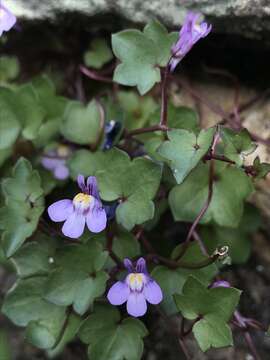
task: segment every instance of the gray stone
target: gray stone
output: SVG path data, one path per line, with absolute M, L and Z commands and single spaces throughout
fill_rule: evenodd
M 151 18 L 155 17 L 159 18 L 168 25 L 177 28 L 182 21 L 186 10 L 191 9 L 200 11 L 208 17 L 214 25 L 214 31 L 223 33 L 240 34 L 246 37 L 261 38 L 265 38 L 267 33 L 270 33 L 270 0 L 2 0 L 18 17 L 33 20 L 51 19 L 55 22 L 60 14 L 76 11 L 85 15 L 93 16 L 97 14 L 117 14 L 124 17 L 133 22 L 145 23 Z

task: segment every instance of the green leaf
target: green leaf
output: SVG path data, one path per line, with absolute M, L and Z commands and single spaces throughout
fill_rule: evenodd
M 44 275 L 49 273 L 52 268 L 54 260 L 55 248 L 55 239 L 52 239 L 44 235 L 39 235 L 39 242 L 30 242 L 22 246 L 11 259 L 15 266 L 17 273 L 19 277 L 26 277 L 34 275 Z
M 88 66 L 97 69 L 99 69 L 103 67 L 103 65 L 112 60 L 113 56 L 112 52 L 111 50 L 107 44 L 106 40 L 101 38 L 99 38 L 93 40 L 90 45 L 90 50 L 87 51 L 84 56 L 84 63 Z
M 0 165 L 1 167 L 10 156 L 11 156 L 12 152 L 12 148 L 7 148 L 0 150 Z
M 246 262 L 249 258 L 251 251 L 251 235 L 257 231 L 261 224 L 261 219 L 260 215 L 258 211 L 255 207 L 250 204 L 246 204 L 243 216 L 238 227 L 235 229 L 226 228 L 218 226 L 210 227 L 203 226 L 200 230 L 200 232 L 204 241 L 207 245 L 209 251 L 212 253 L 217 247 L 228 246 L 228 254 L 231 259 L 232 263 L 237 264 L 242 264 Z
M 270 171 L 270 164 L 268 163 L 261 163 L 259 157 L 256 157 L 253 163 L 253 167 L 255 174 L 255 179 L 257 180 L 265 178 L 266 176 Z
M 20 87 L 16 92 L 16 96 L 17 106 L 19 110 L 20 114 L 21 123 L 23 127 L 22 134 L 24 138 L 28 140 L 32 140 L 36 138 L 37 134 L 45 116 L 45 111 L 38 102 L 38 98 L 34 90 L 34 87 L 30 84 L 25 84 Z
M 168 34 L 167 30 L 157 21 L 153 21 L 145 27 L 143 32 L 136 30 L 128 30 L 122 31 L 116 34 L 112 35 L 112 46 L 114 54 L 121 62 L 114 71 L 114 81 L 126 86 L 137 86 L 140 94 L 143 95 L 153 87 L 155 83 L 160 81 L 160 71 L 157 66 L 165 67 L 170 57 L 170 49 L 177 37 L 176 33 Z
M 229 159 L 235 162 L 239 167 L 243 164 L 245 157 L 255 151 L 257 146 L 251 139 L 250 135 L 246 129 L 241 130 L 240 132 L 236 132 L 231 129 L 227 128 L 223 128 L 221 133 L 224 144 L 224 155 Z
M 77 151 L 69 161 L 69 166 L 73 177 L 80 173 L 86 176 L 93 175 L 97 176 L 99 185 L 101 198 L 106 201 L 112 201 L 120 199 L 120 203 L 117 208 L 116 213 L 117 221 L 129 230 L 136 224 L 140 224 L 154 217 L 154 204 L 152 201 L 159 187 L 161 176 L 161 166 L 145 158 L 136 158 L 132 162 L 126 152 L 114 148 L 105 152 L 98 151 L 94 153 L 84 150 Z
M 213 127 L 209 129 L 201 131 L 197 137 L 194 133 L 184 130 L 174 130 L 167 132 L 169 141 L 165 141 L 158 150 L 159 154 L 166 159 L 173 172 L 175 178 L 178 184 L 182 183 L 185 178 L 190 172 L 199 162 L 202 158 L 208 151 L 211 145 L 215 129 Z
M 219 348 L 233 345 L 233 341 L 232 334 L 230 327 L 224 321 L 219 319 L 219 317 L 213 314 L 209 314 L 203 319 L 196 323 L 193 327 L 193 333 L 202 351 L 207 351 L 210 347 Z
M 137 86 L 139 93 L 142 95 L 149 91 L 153 87 L 155 83 L 160 81 L 160 70 L 155 66 L 157 65 L 158 51 L 155 43 L 138 30 L 125 30 L 113 35 L 112 36 L 112 46 L 114 55 L 122 62 L 115 68 L 113 80 L 123 85 L 132 86 Z
M 98 103 L 93 99 L 85 108 L 81 103 L 73 101 L 69 103 L 65 111 L 62 124 L 61 131 L 66 139 L 80 145 L 87 145 L 95 143 L 97 141 L 100 131 L 100 125 L 101 114 Z
M 243 201 L 249 196 L 253 190 L 253 185 L 251 179 L 241 170 L 235 167 L 216 161 L 215 164 L 215 169 L 213 189 L 213 195 L 208 209 L 204 216 L 200 222 L 204 224 L 211 221 L 221 226 L 230 227 L 234 227 L 238 226 L 240 220 L 243 212 Z M 205 203 L 208 195 L 208 183 L 209 165 L 201 163 L 193 170 L 183 183 L 174 187 L 169 194 L 169 202 L 175 221 L 186 221 L 193 222 Z
M 59 137 L 59 133 L 60 127 L 65 109 L 67 104 L 69 100 L 63 97 L 56 95 L 56 90 L 54 84 L 48 76 L 44 75 L 36 78 L 32 81 L 32 85 L 37 96 L 41 106 L 45 112 L 45 118 L 40 127 L 36 138 L 34 141 L 35 146 L 40 147 L 46 146 L 49 141 Z
M 230 319 L 239 301 L 241 292 L 234 288 L 225 288 L 223 287 L 207 289 L 201 282 L 190 275 L 183 288 L 183 295 L 175 295 L 175 301 L 178 308 L 186 319 L 194 320 L 200 317 L 193 327 L 193 332 L 195 337 L 199 344 L 200 348 L 204 351 L 208 350 L 211 347 L 220 347 L 232 345 L 232 338 L 231 331 L 227 323 Z
M 177 311 L 173 298 L 173 294 L 181 294 L 183 286 L 189 275 L 191 275 L 195 277 L 199 280 L 206 286 L 207 286 L 217 273 L 217 267 L 214 263 L 203 268 L 194 270 L 181 268 L 175 269 L 174 270 L 166 268 L 165 266 L 157 266 L 150 275 L 158 282 L 162 289 L 164 298 L 161 305 L 165 310 L 167 314 L 171 315 L 176 313 Z M 202 254 L 198 243 L 195 242 L 190 244 L 187 250 L 181 260 L 188 265 L 196 264 L 201 262 L 205 260 L 206 256 Z M 182 245 L 175 248 L 172 254 L 172 258 L 175 258 L 181 249 Z
M 21 127 L 19 115 L 17 112 L 17 105 L 15 96 L 13 91 L 5 88 L 0 88 L 0 150 L 8 148 L 12 146 L 15 142 L 20 132 Z
M 31 165 L 25 158 L 20 158 L 13 169 L 13 177 L 11 178 L 4 179 L 2 183 L 2 188 L 5 198 L 5 206 L 0 209 L 0 229 L 4 230 L 2 234 L 2 245 L 7 257 L 9 257 L 15 253 L 27 238 L 31 236 L 36 229 L 40 216 L 44 209 L 44 204 L 43 191 L 40 185 L 40 178 L 38 172 L 32 169 Z
M 64 325 L 65 315 L 64 308 L 59 307 L 59 311 L 55 312 L 53 317 L 48 322 L 48 318 L 32 321 L 30 321 L 27 327 L 26 332 L 26 337 L 27 341 L 36 347 L 43 349 L 48 349 L 53 348 L 59 335 L 61 330 Z
M 27 326 L 26 334 L 29 341 L 34 345 L 43 348 L 52 347 L 61 331 L 66 316 L 64 307 L 59 307 L 46 301 L 42 297 L 43 290 L 46 279 L 45 277 L 34 277 L 32 278 L 19 280 L 11 289 L 6 296 L 2 308 L 2 312 L 15 324 L 19 326 Z
M 105 164 L 103 168 L 103 163 L 105 163 L 105 158 L 107 153 L 101 152 L 103 151 L 98 151 L 94 153 L 84 149 L 80 149 L 82 150 L 75 151 L 71 157 L 67 162 L 70 170 L 70 175 L 75 181 L 79 173 L 85 176 L 95 175 L 98 170 L 102 170 L 105 166 Z M 109 153 L 112 154 L 115 150 L 113 149 L 107 152 Z
M 108 305 L 96 305 L 95 308 L 94 313 L 87 318 L 82 325 L 79 335 L 83 342 L 89 344 L 88 355 L 93 360 L 111 360 L 115 359 L 140 360 L 143 352 L 143 345 L 142 338 L 148 334 L 147 330 L 144 325 L 140 320 L 132 318 L 126 318 L 120 322 L 120 314 L 117 309 Z
M 108 201 L 112 201 L 118 199 L 122 199 L 116 210 L 116 215 L 118 223 L 122 224 L 128 231 L 137 224 L 141 224 L 146 221 L 154 217 L 154 204 L 152 200 L 158 189 L 161 177 L 161 167 L 153 162 L 144 158 L 137 158 L 132 161 L 127 157 L 127 155 L 118 151 L 115 155 L 115 161 L 110 164 L 102 171 L 97 172 L 97 176 L 102 198 Z
M 156 19 L 151 21 L 148 25 L 146 25 L 143 31 L 145 35 L 155 43 L 157 47 L 157 62 L 160 66 L 164 67 L 166 66 L 171 55 L 171 48 L 173 44 L 177 41 L 178 36 L 177 32 L 168 33 L 167 29 L 158 21 Z
M 19 75 L 20 67 L 19 63 L 17 58 L 13 56 L 1 56 L 0 59 L 0 83 L 7 82 L 10 80 L 13 80 Z
M 72 305 L 74 309 L 78 314 L 82 314 L 86 312 L 88 308 L 92 305 L 95 299 L 104 293 L 108 276 L 102 269 L 107 259 L 107 252 L 103 251 L 102 245 L 92 240 L 85 244 L 66 246 L 55 255 L 55 270 L 49 275 L 44 294 L 45 298 L 52 303 L 63 306 Z
M 138 241 L 134 235 L 126 231 L 120 231 L 113 239 L 113 246 L 112 248 L 115 254 L 122 260 L 124 260 L 124 258 L 133 258 L 139 255 L 140 253 L 140 246 Z
M 7 360 L 12 360 L 12 356 L 11 345 L 9 341 L 8 337 L 5 331 L 1 330 L 0 333 L 0 359 Z
M 188 107 L 184 106 L 176 107 L 171 104 L 169 104 L 168 111 L 168 126 L 171 128 L 179 129 L 183 129 L 195 132 L 195 133 L 199 132 L 199 120 L 198 113 L 192 109 Z
M 74 314 L 71 314 L 68 319 L 68 321 L 65 327 L 65 330 L 62 337 L 55 347 L 49 350 L 47 350 L 48 356 L 49 358 L 53 358 L 60 354 L 64 349 L 67 344 L 74 339 L 77 334 L 80 327 L 82 321 L 80 317 Z
M 153 98 L 149 96 L 145 96 L 141 97 L 136 94 L 135 92 L 131 91 L 119 91 L 117 95 L 118 100 L 121 107 L 125 113 L 125 123 L 124 121 L 125 127 L 129 130 L 131 130 L 146 126 L 150 115 L 157 109 L 157 105 Z M 159 115 L 155 119 L 155 123 L 159 117 Z

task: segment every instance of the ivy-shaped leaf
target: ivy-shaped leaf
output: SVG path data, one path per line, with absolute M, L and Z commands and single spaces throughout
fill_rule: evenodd
M 157 20 L 153 20 L 148 24 L 146 25 L 143 31 L 144 34 L 156 44 L 158 52 L 157 53 L 157 64 L 162 67 L 165 67 L 171 55 L 171 48 L 173 44 L 177 41 L 178 36 L 177 32 L 168 33 L 167 29 Z
M 106 40 L 101 38 L 97 38 L 92 41 L 90 45 L 90 50 L 87 51 L 84 55 L 84 63 L 88 66 L 93 68 L 98 69 L 102 68 L 103 65 L 110 61 L 113 57 L 112 51 L 111 50 L 107 44 Z
M 20 132 L 21 128 L 20 118 L 17 109 L 17 105 L 15 96 L 13 91 L 5 88 L 0 88 L 0 150 L 2 150 L 11 147 L 15 142 Z
M 265 178 L 266 176 L 270 171 L 270 164 L 268 163 L 261 162 L 258 156 L 257 156 L 254 161 L 252 167 L 253 165 L 254 176 L 255 174 L 255 179 L 258 180 Z
M 231 317 L 238 303 L 241 292 L 234 288 L 227 288 L 221 287 L 208 289 L 198 280 L 190 275 L 183 288 L 183 295 L 175 295 L 175 301 L 178 308 L 184 317 L 188 319 L 193 320 L 199 317 L 200 318 L 193 326 L 192 331 L 202 351 L 206 351 L 211 347 L 216 347 L 216 348 L 233 345 L 233 341 L 230 327 L 227 324 Z
M 163 300 L 161 306 L 165 309 L 167 314 L 175 314 L 177 311 L 173 298 L 173 294 L 181 294 L 182 292 L 183 286 L 189 275 L 191 275 L 195 277 L 206 286 L 207 286 L 217 273 L 218 270 L 216 264 L 212 264 L 200 269 L 186 269 L 182 268 L 174 269 L 170 269 L 164 266 L 156 266 L 151 275 L 159 284 L 161 286 L 163 293 Z M 197 264 L 205 260 L 206 256 L 201 253 L 201 250 L 197 242 L 195 242 L 190 244 L 184 255 L 181 259 L 184 263 L 188 265 Z M 182 245 L 175 247 L 171 257 L 175 258 L 181 249 Z
M 5 206 L 0 209 L 0 229 L 4 230 L 2 234 L 2 245 L 7 257 L 9 257 L 15 253 L 27 238 L 31 236 L 36 229 L 40 216 L 44 209 L 44 204 L 43 191 L 40 185 L 40 178 L 38 172 L 32 169 L 31 164 L 26 159 L 21 158 L 16 164 L 13 170 L 13 177 L 11 178 L 4 179 L 2 183 L 2 188 L 5 198 Z
M 35 139 L 37 135 L 41 125 L 45 117 L 45 111 L 39 103 L 37 94 L 35 93 L 34 88 L 31 84 L 25 84 L 20 87 L 16 92 L 16 96 L 17 106 L 19 110 L 20 114 L 21 123 L 23 128 L 22 131 L 22 135 L 25 139 L 30 140 Z
M 66 246 L 55 255 L 54 270 L 50 274 L 45 287 L 44 296 L 48 301 L 61 306 L 73 305 L 74 310 L 79 314 L 84 314 L 93 303 L 93 301 L 104 293 L 108 276 L 102 269 L 107 259 L 107 252 L 103 251 L 102 245 L 92 240 L 85 244 Z
M 26 333 L 27 339 L 35 346 L 42 348 L 50 348 L 54 346 L 62 329 L 66 316 L 66 311 L 65 307 L 59 307 L 44 300 L 42 296 L 46 277 L 45 276 L 19 280 L 11 289 L 6 296 L 2 308 L 2 312 L 15 324 L 19 326 L 27 326 Z
M 17 273 L 19 277 L 28 277 L 34 275 L 45 275 L 49 273 L 52 269 L 54 260 L 55 250 L 55 240 L 40 233 L 38 237 L 38 242 L 29 242 L 25 244 L 13 255 L 11 259 L 16 269 Z
M 161 175 L 161 166 L 148 159 L 140 157 L 131 161 L 127 153 L 115 148 L 108 151 L 92 153 L 86 150 L 81 150 L 75 153 L 69 163 L 71 169 L 71 173 L 74 177 L 81 173 L 86 176 L 93 175 L 97 176 L 99 185 L 101 198 L 106 201 L 112 201 L 119 200 L 119 204 L 116 210 L 116 216 L 118 223 L 122 224 L 128 231 L 137 224 L 141 224 L 154 217 L 154 204 L 152 200 L 157 192 L 160 183 Z
M 62 121 L 63 115 L 67 104 L 69 100 L 61 96 L 56 95 L 56 89 L 54 84 L 48 76 L 44 75 L 34 79 L 31 83 L 38 98 L 39 103 L 45 112 L 45 117 L 40 127 L 37 135 L 34 141 L 35 146 L 40 147 L 47 145 L 49 141 L 59 137 L 60 126 Z
M 245 157 L 254 152 L 257 146 L 252 140 L 247 130 L 244 129 L 237 133 L 231 129 L 227 128 L 223 128 L 221 132 L 222 137 L 224 144 L 224 155 L 229 159 L 235 162 L 239 167 L 243 164 Z
M 243 264 L 248 260 L 251 253 L 251 235 L 257 231 L 261 224 L 261 218 L 258 209 L 251 205 L 252 204 L 247 203 L 245 207 L 243 216 L 237 228 L 226 228 L 218 226 L 204 226 L 200 228 L 200 233 L 210 253 L 213 253 L 217 247 L 228 246 L 228 254 L 233 264 Z
M 108 305 L 96 305 L 94 311 L 83 323 L 80 329 L 79 335 L 81 340 L 85 343 L 89 345 L 88 353 L 89 359 L 96 360 L 111 360 L 115 359 L 128 360 L 140 360 L 143 352 L 143 343 L 142 339 L 148 334 L 147 330 L 144 325 L 140 320 L 133 318 L 126 318 L 121 321 L 120 313 L 116 308 Z
M 98 103 L 93 99 L 85 108 L 80 102 L 71 101 L 66 108 L 63 118 L 63 122 L 61 128 L 62 133 L 66 139 L 80 145 L 87 145 L 95 143 L 97 141 L 100 131 L 101 123 L 100 125 L 101 114 L 100 109 Z
M 113 201 L 119 199 L 120 203 L 116 210 L 116 216 L 118 223 L 122 224 L 127 230 L 131 230 L 136 224 L 141 224 L 153 218 L 154 214 L 154 204 L 152 200 L 157 192 L 160 183 L 161 175 L 161 166 L 145 158 L 137 158 L 131 161 L 127 155 L 118 151 L 117 156 L 118 160 L 110 164 L 96 174 L 98 179 L 102 198 L 108 201 Z
M 252 192 L 254 188 L 251 179 L 242 170 L 230 165 L 217 161 L 215 163 L 215 169 L 213 189 L 213 195 L 208 209 L 200 222 L 203 223 L 208 223 L 211 221 L 221 226 L 230 227 L 236 227 L 241 219 L 243 211 L 243 202 Z M 192 222 L 199 213 L 206 201 L 208 194 L 208 187 L 209 165 L 201 163 L 193 170 L 183 183 L 174 187 L 169 194 L 169 203 L 175 220 L 180 221 L 187 221 Z
M 169 35 L 165 29 L 158 21 L 154 21 L 146 26 L 143 32 L 136 30 L 125 30 L 113 35 L 112 36 L 112 46 L 114 54 L 121 62 L 114 71 L 114 81 L 126 86 L 137 86 L 141 96 L 151 89 L 155 83 L 160 81 L 161 78 L 158 66 L 165 66 L 169 59 L 170 55 L 169 49 L 175 41 L 176 37 L 175 33 Z
M 119 91 L 117 95 L 118 100 L 121 107 L 125 113 L 125 117 L 124 121 L 125 127 L 129 130 L 131 130 L 146 126 L 150 115 L 157 109 L 157 105 L 153 98 L 149 96 L 139 97 L 135 92 L 131 91 Z M 156 122 L 159 117 L 158 117 L 155 118 Z
M 190 172 L 199 162 L 202 158 L 208 151 L 211 145 L 215 129 L 211 128 L 206 130 L 202 130 L 197 136 L 193 133 L 186 130 L 177 129 L 167 132 L 169 140 L 163 143 L 158 150 L 159 154 L 166 159 L 173 172 L 175 178 L 178 184 L 182 183 L 185 178 Z

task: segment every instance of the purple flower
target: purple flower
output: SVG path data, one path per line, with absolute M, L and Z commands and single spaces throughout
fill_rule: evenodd
M 215 281 L 211 286 L 211 288 L 223 287 L 230 288 L 231 286 L 229 282 L 224 280 L 217 280 L 219 281 Z
M 200 39 L 206 37 L 210 32 L 212 28 L 212 25 L 209 25 L 205 22 L 199 22 L 199 19 L 202 15 L 198 13 L 188 12 L 184 21 L 184 23 L 179 33 L 179 38 L 177 42 L 173 46 L 171 50 L 172 56 L 169 62 L 169 68 L 172 73 L 178 64 L 191 49 L 196 42 Z
M 107 297 L 109 301 L 112 305 L 121 305 L 127 301 L 127 312 L 132 316 L 137 317 L 142 316 L 146 313 L 147 309 L 147 305 L 146 301 L 152 304 L 158 304 L 162 301 L 163 297 L 162 292 L 160 287 L 149 275 L 146 268 L 145 259 L 141 258 L 137 261 L 135 269 L 132 263 L 129 259 L 124 259 L 124 264 L 128 271 L 129 272 L 124 281 L 119 281 L 114 284 L 110 289 L 108 293 Z
M 60 200 L 49 206 L 48 211 L 49 217 L 56 222 L 61 222 L 65 221 L 62 230 L 64 235 L 71 238 L 79 238 L 83 233 L 86 223 L 89 230 L 95 233 L 101 232 L 106 226 L 107 218 L 100 199 L 96 177 L 92 176 L 88 177 L 86 186 L 84 177 L 82 175 L 78 175 L 77 181 L 82 192 L 78 193 L 72 200 L 68 199 Z
M 61 180 L 65 180 L 69 175 L 69 170 L 66 164 L 66 160 L 68 159 L 71 154 L 71 148 L 65 145 L 59 145 L 56 149 L 52 150 L 51 150 L 47 153 L 41 158 L 41 163 L 44 168 L 51 171 L 56 179 Z
M 15 25 L 16 21 L 16 17 L 5 7 L 0 2 L 0 36 L 2 35 L 4 31 L 8 31 Z

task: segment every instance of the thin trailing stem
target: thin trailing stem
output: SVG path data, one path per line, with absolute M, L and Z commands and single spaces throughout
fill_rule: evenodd
M 161 88 L 161 107 L 160 122 L 160 126 L 167 126 L 167 119 L 168 101 L 167 89 L 168 81 L 169 67 L 169 63 L 168 63 L 165 69 L 162 81 Z
M 261 360 L 261 358 L 259 354 L 258 353 L 251 336 L 249 332 L 246 330 L 244 333 L 244 337 L 247 344 L 254 358 L 254 360 Z
M 113 83 L 113 81 L 112 79 L 99 74 L 98 73 L 94 71 L 89 69 L 82 65 L 79 66 L 80 70 L 84 75 L 93 80 L 99 81 L 107 83 Z
M 125 132 L 124 137 L 127 138 L 134 137 L 132 136 L 139 135 L 144 133 L 148 133 L 158 131 L 165 132 L 169 130 L 170 130 L 166 125 L 162 125 L 158 124 L 160 125 L 154 125 L 149 127 L 136 129 L 132 130 L 128 132 L 128 131 Z
M 212 157 L 210 161 L 209 171 L 208 192 L 207 198 L 204 204 L 196 218 L 193 223 L 189 231 L 185 241 L 178 256 L 177 256 L 176 260 L 179 260 L 185 253 L 188 247 L 190 241 L 196 228 L 200 221 L 203 217 L 208 209 L 212 198 L 213 193 L 214 175 L 214 160 Z M 217 128 L 213 141 L 210 153 L 211 157 L 214 155 L 215 149 L 216 146 L 219 138 L 219 133 Z
M 146 257 L 148 261 L 153 261 L 165 265 L 169 268 L 174 269 L 180 268 L 191 269 L 198 269 L 206 267 L 215 262 L 221 257 L 223 257 L 226 253 L 223 248 L 219 251 L 215 251 L 212 255 L 201 261 L 196 263 L 192 263 L 184 261 L 179 261 L 167 258 L 160 255 L 155 252 L 155 250 L 144 234 L 141 228 L 137 233 L 137 238 L 142 244 L 145 249 L 148 253 Z
M 177 329 L 171 320 L 163 311 L 158 305 L 156 308 L 161 317 L 164 321 L 168 329 L 172 334 L 173 335 L 177 337 L 177 339 L 182 351 L 184 354 L 187 360 L 191 360 L 191 357 L 186 346 L 184 336 L 182 336 L 181 332 Z

